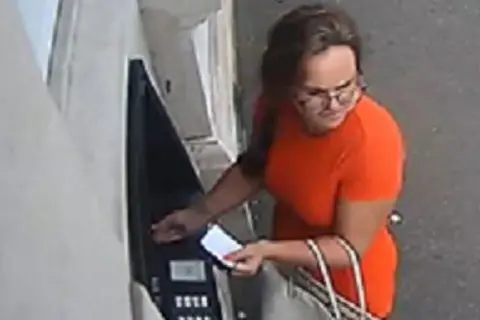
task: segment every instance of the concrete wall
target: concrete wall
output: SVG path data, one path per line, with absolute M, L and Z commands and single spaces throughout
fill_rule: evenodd
M 0 319 L 40 319 L 44 320 L 85 319 L 130 319 L 129 282 L 125 245 L 112 229 L 112 224 L 102 207 L 99 188 L 88 178 L 92 176 L 84 159 L 84 154 L 76 143 L 45 85 L 35 59 L 18 11 L 13 1 L 1 1 L 0 6 L 0 42 L 9 46 L 0 50 L 0 61 L 4 75 L 0 79 L 0 158 L 2 173 L 0 183 L 2 211 L 0 218 Z
M 126 231 L 124 154 L 127 63 L 129 58 L 142 57 L 149 67 L 160 94 L 169 104 L 170 111 L 204 182 L 230 164 L 237 151 L 235 114 L 231 97 L 234 79 L 229 36 L 214 40 L 221 35 L 228 35 L 231 15 L 229 2 L 205 1 L 190 5 L 177 1 L 146 1 L 139 4 L 134 0 L 107 1 L 63 0 L 60 12 L 50 75 L 46 85 L 17 6 L 10 0 L 0 2 L 0 41 L 9 47 L 0 51 L 3 75 L 0 79 L 0 163 L 5 172 L 0 179 L 2 211 L 0 218 L 0 319 L 44 320 L 87 319 L 131 319 L 132 315 L 141 319 L 161 319 L 142 288 L 130 282 Z M 225 279 L 219 275 L 223 300 L 227 295 L 224 285 Z M 161 55 L 175 58 L 161 65 Z M 206 21 L 209 32 L 196 28 Z M 169 79 L 174 89 L 169 93 L 165 85 Z M 208 65 L 199 65 L 205 58 L 205 53 L 209 58 Z M 175 48 L 176 52 L 165 52 L 163 48 Z M 173 26 L 163 28 L 162 23 Z
M 176 122 L 181 135 L 188 141 L 205 139 L 211 142 L 219 143 L 226 152 L 229 158 L 233 158 L 237 152 L 237 133 L 233 99 L 234 63 L 232 56 L 232 45 L 231 1 L 210 0 L 201 2 L 194 2 L 187 4 L 181 1 L 151 1 L 141 0 L 140 4 L 145 33 L 154 68 L 164 91 L 170 113 Z M 161 34 L 157 30 L 169 30 Z
M 48 75 L 50 56 L 53 43 L 55 26 L 59 4 L 59 0 L 38 0 L 34 1 L 30 0 L 16 0 L 17 4 L 30 41 L 35 55 L 35 59 L 41 70 L 43 78 L 46 79 Z

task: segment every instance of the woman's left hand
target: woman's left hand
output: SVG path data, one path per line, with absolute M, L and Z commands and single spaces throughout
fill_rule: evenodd
M 240 276 L 252 276 L 256 274 L 259 270 L 262 264 L 266 257 L 266 250 L 268 245 L 268 241 L 263 240 L 261 241 L 246 245 L 245 247 L 235 252 L 228 254 L 225 258 L 233 262 L 234 266 L 233 274 Z

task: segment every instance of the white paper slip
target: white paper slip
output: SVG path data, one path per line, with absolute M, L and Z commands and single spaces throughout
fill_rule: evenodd
M 242 245 L 227 233 L 218 225 L 213 225 L 206 233 L 201 240 L 201 244 L 206 250 L 227 267 L 233 267 L 234 265 L 232 262 L 224 259 L 224 256 L 228 254 L 238 250 L 242 248 Z

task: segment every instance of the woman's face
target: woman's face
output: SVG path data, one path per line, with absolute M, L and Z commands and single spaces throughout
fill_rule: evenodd
M 296 108 L 302 119 L 307 130 L 311 133 L 320 134 L 337 127 L 343 122 L 347 115 L 354 107 L 360 95 L 360 91 L 358 85 L 358 77 L 355 54 L 348 46 L 332 46 L 326 51 L 320 54 L 308 57 L 304 62 L 300 84 L 294 90 L 294 97 Z

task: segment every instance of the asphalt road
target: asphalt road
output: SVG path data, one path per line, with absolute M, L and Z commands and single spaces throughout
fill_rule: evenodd
M 340 2 L 356 17 L 367 41 L 366 56 L 366 76 L 372 93 L 392 110 L 403 127 L 409 146 L 409 164 L 406 189 L 400 205 L 405 221 L 395 228 L 401 251 L 401 264 L 399 274 L 399 290 L 394 319 L 424 320 L 429 319 L 480 319 L 480 280 L 479 276 L 480 248 L 480 186 L 480 2 L 476 0 L 453 1 L 449 0 L 372 0 L 366 1 L 349 0 Z M 237 47 L 244 120 L 249 124 L 250 106 L 258 89 L 257 68 L 267 28 L 280 13 L 294 6 L 315 1 L 286 0 L 236 0 Z M 254 210 L 263 213 L 258 223 L 263 231 L 268 221 L 269 201 L 262 201 Z M 246 299 L 243 304 L 252 308 L 255 303 Z

